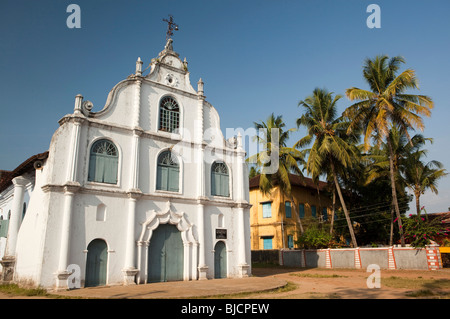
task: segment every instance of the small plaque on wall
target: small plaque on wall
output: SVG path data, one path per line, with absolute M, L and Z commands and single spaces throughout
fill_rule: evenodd
M 216 239 L 227 239 L 227 230 L 225 229 L 216 229 Z

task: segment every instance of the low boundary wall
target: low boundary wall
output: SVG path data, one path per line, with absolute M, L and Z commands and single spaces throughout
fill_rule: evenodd
M 321 249 L 291 250 L 279 250 L 279 264 L 292 267 L 323 268 L 352 268 L 359 269 L 366 268 L 371 264 L 377 264 L 382 269 L 407 269 L 434 270 L 442 268 L 442 263 L 438 246 L 427 246 L 426 248 L 398 247 L 392 247 L 370 248 Z
M 251 257 L 252 263 L 273 264 L 280 264 L 280 251 L 277 249 L 271 249 L 269 250 L 252 250 L 251 253 Z

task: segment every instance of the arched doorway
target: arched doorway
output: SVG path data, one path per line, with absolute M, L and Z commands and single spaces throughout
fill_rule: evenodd
M 214 250 L 214 270 L 215 278 L 227 278 L 227 257 L 226 246 L 224 242 L 220 241 L 216 243 Z
M 85 287 L 92 287 L 97 286 L 106 285 L 107 263 L 108 259 L 107 250 L 107 245 L 105 241 L 101 239 L 93 239 L 88 246 L 87 251 L 88 249 L 86 265 Z
M 148 249 L 148 275 L 147 282 L 155 282 L 178 281 L 183 280 L 184 251 L 183 242 L 181 237 L 181 233 L 176 226 L 168 224 L 161 224 L 153 232 Z

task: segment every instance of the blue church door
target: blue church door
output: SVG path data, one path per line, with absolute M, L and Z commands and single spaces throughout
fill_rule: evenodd
M 158 226 L 153 232 L 148 250 L 148 275 L 147 282 L 155 282 L 178 281 L 183 280 L 184 249 L 180 231 L 173 225 L 167 224 L 163 224 Z
M 224 242 L 220 241 L 216 243 L 214 251 L 214 266 L 215 278 L 227 278 L 227 257 L 226 246 Z
M 94 239 L 88 246 L 87 251 L 88 249 L 86 265 L 85 287 L 90 287 L 106 285 L 107 263 L 108 259 L 107 250 L 107 245 L 105 241 L 100 239 Z

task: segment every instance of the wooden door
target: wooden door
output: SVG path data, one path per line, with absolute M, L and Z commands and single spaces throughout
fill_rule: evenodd
M 86 265 L 85 287 L 101 286 L 106 284 L 107 266 L 108 257 L 107 252 L 107 245 L 105 241 L 100 239 L 95 239 L 88 245 L 88 249 Z
M 215 278 L 227 278 L 227 259 L 226 246 L 224 242 L 220 241 L 216 243 L 214 251 L 214 266 Z
M 148 277 L 147 282 L 157 282 L 176 281 L 183 280 L 184 249 L 180 231 L 174 225 L 164 224 L 157 227 L 153 232 L 150 242 L 148 254 Z

